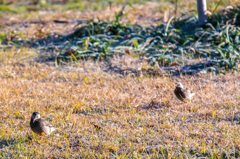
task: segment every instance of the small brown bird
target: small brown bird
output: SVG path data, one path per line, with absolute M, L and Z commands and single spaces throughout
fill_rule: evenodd
M 30 122 L 30 126 L 33 132 L 41 136 L 43 136 L 51 134 L 51 131 L 52 133 L 55 129 L 52 125 L 47 122 L 44 118 L 41 118 L 39 113 L 38 112 L 34 112 L 32 115 Z
M 192 93 L 188 88 L 184 88 L 184 86 L 179 82 L 178 82 L 174 85 L 176 85 L 176 87 L 174 91 L 175 94 L 177 98 L 183 102 L 187 103 L 187 102 L 191 101 L 192 96 L 196 95 L 194 94 L 196 93 Z

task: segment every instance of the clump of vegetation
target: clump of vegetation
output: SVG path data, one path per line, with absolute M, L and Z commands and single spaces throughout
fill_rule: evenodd
M 57 58 L 65 59 L 70 58 L 73 54 L 76 58 L 87 57 L 93 57 L 97 58 L 111 55 L 124 53 L 126 49 L 131 51 L 137 56 L 142 56 L 149 61 L 150 64 L 158 63 L 159 65 L 170 66 L 174 65 L 183 66 L 187 64 L 192 64 L 187 73 L 192 73 L 196 70 L 209 71 L 213 71 L 217 73 L 223 72 L 234 69 L 238 71 L 240 47 L 239 48 L 240 29 L 238 25 L 240 21 L 240 9 L 236 8 L 228 9 L 221 13 L 213 14 L 208 17 L 208 23 L 204 26 L 197 26 L 197 20 L 194 16 L 184 15 L 176 19 L 172 17 L 169 21 L 158 26 L 151 26 L 145 27 L 135 24 L 125 24 L 120 22 L 120 19 L 123 15 L 123 8 L 117 15 L 116 13 L 115 21 L 102 21 L 94 22 L 93 20 L 82 26 L 69 36 L 69 38 L 75 37 L 76 41 L 71 44 L 76 46 L 76 51 L 71 54 L 60 54 Z M 199 63 L 193 62 L 200 58 Z M 202 62 L 203 58 L 205 62 Z

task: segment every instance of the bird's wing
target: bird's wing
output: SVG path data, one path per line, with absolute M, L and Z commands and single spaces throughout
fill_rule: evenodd
M 177 89 L 177 87 L 174 91 L 175 94 L 178 99 L 182 101 L 184 100 L 186 96 L 185 97 L 185 93 L 184 90 L 180 89 Z
M 45 120 L 46 119 L 41 118 L 41 123 L 43 127 L 44 128 L 49 130 L 50 132 L 50 133 L 55 130 L 55 129 L 50 123 Z

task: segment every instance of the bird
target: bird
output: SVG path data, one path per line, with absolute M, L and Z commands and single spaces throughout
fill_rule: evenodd
M 32 131 L 37 134 L 41 136 L 43 136 L 50 135 L 55 129 L 54 127 L 43 118 L 41 118 L 40 114 L 37 112 L 33 112 L 32 117 L 31 115 L 30 126 Z
M 191 90 L 190 91 L 187 87 L 183 88 L 185 87 L 181 84 L 183 83 L 178 82 L 176 83 L 175 84 L 176 88 L 175 88 L 174 92 L 177 98 L 181 101 L 187 103 L 190 101 L 191 102 L 192 95 L 193 96 L 195 95 L 195 93 L 192 93 Z

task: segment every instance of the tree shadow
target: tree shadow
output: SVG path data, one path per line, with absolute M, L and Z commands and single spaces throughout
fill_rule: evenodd
M 57 61 L 58 63 L 71 61 L 75 61 L 83 59 L 89 59 L 106 61 L 107 66 L 104 71 L 124 75 L 130 74 L 138 76 L 142 73 L 148 76 L 160 76 L 165 74 L 170 76 L 191 75 L 189 76 L 206 74 L 209 72 L 216 74 L 223 73 L 228 70 L 237 68 L 236 62 L 238 63 L 238 57 L 229 60 L 226 58 L 232 54 L 231 49 L 233 47 L 232 52 L 236 47 L 227 43 L 222 44 L 226 39 L 225 34 L 221 34 L 216 30 L 221 30 L 222 26 L 227 22 L 232 25 L 239 25 L 240 21 L 239 6 L 235 8 L 221 11 L 208 17 L 208 23 L 201 26 L 198 25 L 197 20 L 192 14 L 187 14 L 166 23 L 162 23 L 157 26 L 153 26 L 143 27 L 137 24 L 124 24 L 117 20 L 108 22 L 103 20 L 93 21 L 95 20 L 83 21 L 78 21 L 74 31 L 68 35 L 58 34 L 50 35 L 46 37 L 42 38 L 17 41 L 12 41 L 12 43 L 17 45 L 36 49 L 39 53 L 39 57 L 35 61 L 40 62 Z M 159 65 L 155 68 L 150 68 L 139 70 L 131 68 L 122 68 L 118 66 L 111 66 L 111 60 L 106 60 L 116 55 L 120 57 L 130 54 L 146 61 L 152 67 Z M 228 31 L 228 39 L 236 39 L 236 33 Z M 220 48 L 225 55 L 224 59 L 218 50 L 220 44 L 225 46 Z M 66 21 L 56 21 L 53 23 L 69 23 Z M 117 14 L 122 17 L 121 11 Z M 6 45 L 8 41 L 3 41 Z M 78 27 L 79 23 L 82 25 Z M 231 42 L 235 45 L 234 41 Z

